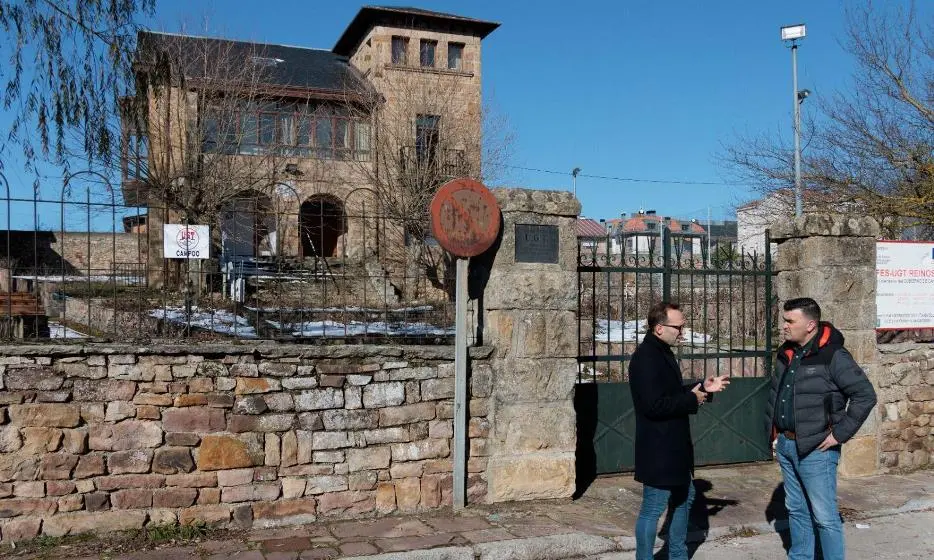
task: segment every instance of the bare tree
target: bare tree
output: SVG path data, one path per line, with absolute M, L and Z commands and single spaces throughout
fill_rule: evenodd
M 449 297 L 453 292 L 453 258 L 432 243 L 428 211 L 430 202 L 441 185 L 456 177 L 469 177 L 489 185 L 497 182 L 503 175 L 513 143 L 513 135 L 505 118 L 465 93 L 461 79 L 444 73 L 397 71 L 385 71 L 374 78 L 375 87 L 359 97 L 363 102 L 346 104 L 358 112 L 358 118 L 372 118 L 374 124 L 372 142 L 375 160 L 357 163 L 358 172 L 377 194 L 378 211 L 386 218 L 383 227 L 383 263 L 400 290 L 418 298 L 419 279 L 427 279 L 432 289 L 443 290 Z
M 859 211 L 881 219 L 893 217 L 892 228 L 934 225 L 934 43 L 934 22 L 919 20 L 913 4 L 906 8 L 886 6 L 880 8 L 870 4 L 849 13 L 845 49 L 855 60 L 857 68 L 850 87 L 820 101 L 817 119 L 805 123 L 802 156 L 802 180 L 806 191 L 821 193 L 847 211 Z M 726 147 L 721 159 L 734 174 L 768 191 L 793 186 L 792 150 L 769 134 L 757 137 L 743 138 Z
M 54 0 L 32 1 L 0 0 L 0 54 L 5 62 L 0 73 L 5 82 L 1 99 L 11 118 L 6 137 L 0 144 L 0 150 L 18 146 L 27 164 L 33 164 L 37 157 L 49 156 L 61 161 L 66 153 L 66 131 L 78 127 L 82 132 L 76 149 L 89 158 L 108 157 L 119 140 L 106 125 L 109 116 L 115 112 L 118 97 L 124 94 L 127 80 L 131 73 L 131 60 L 137 31 L 136 16 L 153 14 L 155 0 L 127 0 L 119 2 L 101 2 Z M 32 59 L 24 63 L 24 55 Z
M 313 157 L 311 121 L 324 105 L 276 79 L 275 69 L 282 61 L 268 54 L 265 45 L 172 34 L 142 33 L 136 64 L 136 96 L 123 99 L 120 132 L 124 140 L 120 159 L 124 167 L 123 193 L 128 204 L 149 207 L 150 243 L 161 245 L 161 224 L 178 223 L 210 225 L 213 244 L 229 255 L 248 246 L 248 254 L 299 254 L 297 210 L 301 202 L 292 177 L 283 174 L 288 161 L 303 161 L 304 181 L 326 181 L 331 171 Z M 151 262 L 150 280 L 159 285 L 163 279 L 169 282 L 180 274 L 181 266 L 177 261 L 166 271 Z
M 180 218 L 193 223 L 216 224 L 222 210 L 235 201 L 247 199 L 262 205 L 257 195 L 270 195 L 282 161 L 295 155 L 300 143 L 294 136 L 309 133 L 299 124 L 313 109 L 308 99 L 286 99 L 285 89 L 270 79 L 271 70 L 277 63 L 276 59 L 268 57 L 260 45 L 209 39 L 194 39 L 179 35 L 147 34 L 141 44 L 141 77 L 136 98 L 126 108 L 140 112 L 137 119 L 125 114 L 124 123 L 131 125 L 127 135 L 130 149 L 144 149 L 148 154 L 147 165 L 135 168 L 140 189 L 152 199 L 180 213 Z M 136 138 L 148 138 L 148 145 L 140 147 Z M 133 126 L 143 126 L 138 135 Z

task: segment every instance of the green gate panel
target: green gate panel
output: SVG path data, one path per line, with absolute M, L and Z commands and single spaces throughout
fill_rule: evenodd
M 691 421 L 696 466 L 769 460 L 771 456 L 765 418 L 767 401 L 769 393 L 769 377 L 753 378 L 733 378 L 725 391 L 715 394 L 713 402 L 705 404 L 699 408 L 698 414 L 692 416 Z
M 714 402 L 700 407 L 698 414 L 691 417 L 696 466 L 762 461 L 770 458 L 768 435 L 765 430 L 765 409 L 769 391 L 769 378 L 734 378 L 726 391 L 716 394 Z M 608 474 L 634 470 L 635 417 L 629 383 L 578 384 L 578 423 L 591 426 L 578 434 L 582 437 L 591 437 L 595 474 Z
M 614 473 L 633 470 L 634 466 L 635 417 L 630 388 L 628 383 L 597 383 L 597 401 L 596 428 L 593 439 L 594 450 L 596 454 L 596 474 Z

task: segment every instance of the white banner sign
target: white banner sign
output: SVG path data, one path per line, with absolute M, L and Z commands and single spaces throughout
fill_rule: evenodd
M 209 259 L 210 245 L 209 226 L 199 225 L 164 224 L 164 258 L 177 259 Z
M 907 242 L 879 241 L 877 245 L 877 261 L 876 265 L 877 279 L 876 289 L 877 311 L 876 329 L 909 329 L 934 328 L 934 242 Z

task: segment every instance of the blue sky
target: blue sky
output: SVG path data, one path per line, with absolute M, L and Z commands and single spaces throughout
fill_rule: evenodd
M 845 28 L 845 6 L 862 2 L 786 0 L 780 2 L 665 0 L 578 1 L 556 0 L 523 1 L 385 0 L 382 4 L 410 5 L 500 22 L 502 26 L 483 42 L 483 83 L 485 99 L 507 118 L 516 139 L 506 179 L 508 185 L 537 188 L 571 189 L 570 169 L 582 167 L 577 185 L 585 216 L 609 218 L 644 207 L 671 216 L 706 218 L 709 207 L 714 219 L 731 217 L 736 205 L 755 196 L 748 185 L 702 185 L 597 179 L 586 175 L 658 180 L 722 183 L 729 180 L 716 158 L 722 144 L 735 142 L 737 133 L 771 131 L 791 141 L 791 54 L 779 38 L 780 25 L 806 22 L 809 32 L 799 51 L 799 87 L 809 89 L 817 96 L 828 96 L 846 85 L 853 66 L 841 47 Z M 211 1 L 157 0 L 157 14 L 147 24 L 156 30 L 214 34 L 232 38 L 330 49 L 363 3 L 354 1 L 284 0 L 261 2 L 238 0 Z M 523 170 L 519 167 L 557 171 L 552 173 Z M 918 6 L 929 19 L 931 6 Z
M 561 172 L 553 174 L 510 168 L 504 177 L 511 186 L 571 189 L 570 170 L 579 165 L 584 175 L 704 182 L 730 181 L 716 158 L 722 143 L 732 143 L 740 132 L 779 131 L 791 142 L 791 53 L 780 40 L 779 27 L 788 24 L 806 22 L 809 34 L 799 49 L 799 85 L 822 97 L 845 85 L 853 66 L 840 45 L 845 31 L 845 5 L 858 2 L 789 0 L 766 2 L 719 0 L 715 2 L 643 0 L 569 2 L 565 0 L 514 1 L 388 0 L 382 4 L 410 5 L 500 22 L 502 26 L 484 40 L 483 83 L 485 97 L 507 119 L 516 137 L 511 165 Z M 235 38 L 329 49 L 362 4 L 351 1 L 280 0 L 258 10 L 256 1 L 199 2 L 159 0 L 154 28 L 176 31 L 183 20 L 190 29 L 208 29 Z M 585 216 L 609 218 L 644 207 L 669 215 L 706 218 L 708 205 L 715 219 L 729 217 L 737 204 L 755 196 L 745 185 L 698 185 L 612 181 L 581 176 L 576 181 Z

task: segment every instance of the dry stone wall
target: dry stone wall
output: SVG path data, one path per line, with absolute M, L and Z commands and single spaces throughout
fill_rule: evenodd
M 880 363 L 878 379 L 879 389 L 879 404 L 882 411 L 882 421 L 880 429 L 882 467 L 891 470 L 912 470 L 934 466 L 934 431 L 931 424 L 934 419 L 934 344 L 901 343 L 880 346 Z
M 422 347 L 242 345 L 146 348 L 79 346 L 0 347 L 0 536 L 5 541 L 48 535 L 140 528 L 147 524 L 200 521 L 244 527 L 268 527 L 309 522 L 321 517 L 374 515 L 439 507 L 451 503 L 454 371 L 451 347 Z M 492 349 L 474 348 L 470 389 L 468 492 L 472 502 L 486 499 L 487 412 L 494 376 L 485 359 Z

